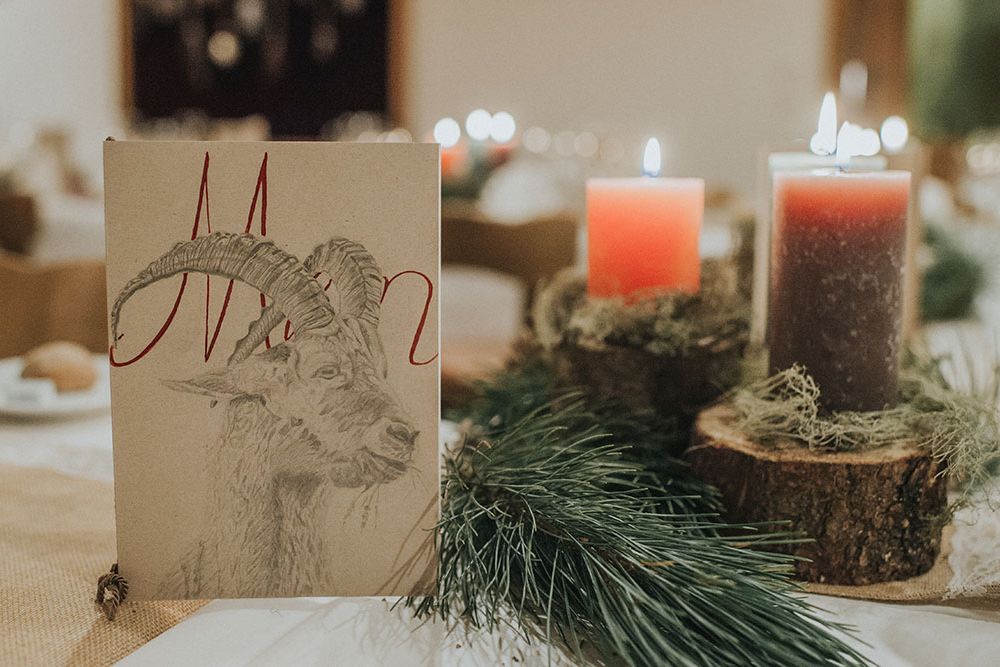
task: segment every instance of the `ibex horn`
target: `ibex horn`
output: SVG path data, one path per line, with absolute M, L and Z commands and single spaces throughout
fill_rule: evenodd
M 324 244 L 317 246 L 303 264 L 308 274 L 312 276 L 319 272 L 327 274 L 334 284 L 329 296 L 337 302 L 336 312 L 342 319 L 357 319 L 362 330 L 368 333 L 362 341 L 381 365 L 384 357 L 378 336 L 373 334 L 378 325 L 383 276 L 372 255 L 360 244 L 344 238 L 334 238 Z M 258 319 L 251 324 L 246 335 L 237 343 L 228 363 L 238 362 L 248 357 L 265 339 L 268 334 L 286 318 L 284 311 L 275 303 L 265 307 Z
M 251 286 L 273 299 L 275 306 L 289 318 L 297 330 L 304 331 L 325 327 L 336 321 L 334 309 L 318 283 L 295 257 L 274 245 L 271 241 L 262 240 L 252 235 L 217 232 L 212 234 L 176 244 L 173 248 L 151 263 L 123 287 L 111 310 L 111 322 L 113 341 L 118 340 L 118 327 L 121 310 L 125 302 L 139 290 L 153 283 L 180 273 L 191 272 L 205 273 L 238 280 Z

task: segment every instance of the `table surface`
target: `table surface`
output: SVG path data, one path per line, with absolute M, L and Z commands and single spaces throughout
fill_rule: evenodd
M 378 598 L 300 598 L 299 599 L 215 600 L 121 661 L 127 665 L 211 664 L 216 665 L 324 664 L 371 665 L 520 665 L 545 664 L 548 648 L 536 642 L 529 646 L 510 632 L 469 636 L 440 622 L 415 622 L 389 600 Z M 951 665 L 956 667 L 1000 664 L 1000 611 L 933 605 L 891 604 L 809 595 L 808 600 L 858 629 L 856 647 L 882 667 Z M 14 421 L 0 418 L 0 463 L 52 469 L 72 476 L 112 481 L 111 426 L 108 414 L 64 421 Z M 88 212 L 78 240 L 68 244 L 64 227 L 53 236 L 51 250 L 41 241 L 42 255 L 55 260 L 72 251 L 72 255 L 103 256 L 103 234 Z M 994 290 L 989 307 L 980 306 L 981 317 L 1000 332 L 1000 290 Z M 59 205 L 45 211 L 45 220 L 80 219 L 80 213 Z M 516 331 L 518 301 L 515 294 L 509 295 L 510 329 Z M 464 289 L 474 304 L 481 303 L 483 287 Z M 572 664 L 556 654 L 552 664 Z M 458 330 L 451 333 L 477 335 L 482 332 Z M 490 319 L 490 332 L 496 331 L 495 314 Z M 952 338 L 954 330 L 933 332 Z M 458 301 L 459 314 L 469 311 Z M 467 319 L 443 317 L 446 322 Z
M 215 600 L 122 661 L 126 665 L 212 664 L 217 665 L 276 664 L 327 664 L 334 656 L 351 665 L 519 665 L 545 663 L 547 647 L 538 642 L 528 645 L 510 632 L 471 636 L 438 622 L 417 622 L 385 598 L 298 598 L 300 599 Z M 896 605 L 809 595 L 807 599 L 859 630 L 858 648 L 881 666 L 993 665 L 1000 654 L 1000 611 L 932 605 Z M 73 420 L 45 422 L 0 421 L 0 463 L 50 468 L 73 476 L 112 481 L 110 416 L 100 415 Z M 552 664 L 572 664 L 558 655 Z

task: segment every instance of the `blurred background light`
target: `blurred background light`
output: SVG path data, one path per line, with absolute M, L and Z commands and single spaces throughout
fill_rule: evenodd
M 465 126 L 467 134 L 474 140 L 479 141 L 483 141 L 489 138 L 492 126 L 492 115 L 487 111 L 483 109 L 476 109 L 467 116 Z
M 454 118 L 446 117 L 439 120 L 435 125 L 433 131 L 433 137 L 435 141 L 445 148 L 450 148 L 457 144 L 461 137 L 461 129 L 457 121 Z
M 221 68 L 227 69 L 236 65 L 240 59 L 242 52 L 242 48 L 239 40 L 235 34 L 227 30 L 218 30 L 209 37 L 207 44 L 208 55 L 214 64 Z
M 540 154 L 544 153 L 549 150 L 552 142 L 550 133 L 542 127 L 533 126 L 524 131 L 522 142 L 526 150 L 533 153 Z
M 512 115 L 508 112 L 500 111 L 492 116 L 490 125 L 489 136 L 495 141 L 499 143 L 507 143 L 513 138 L 516 131 L 516 124 Z
M 909 139 L 909 130 L 907 122 L 901 116 L 890 116 L 884 120 L 881 129 L 881 138 L 883 147 L 887 153 L 898 153 L 904 149 Z

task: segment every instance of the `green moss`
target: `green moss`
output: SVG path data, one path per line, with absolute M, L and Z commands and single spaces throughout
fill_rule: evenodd
M 542 347 L 550 351 L 567 344 L 596 350 L 611 346 L 632 347 L 660 355 L 685 355 L 696 349 L 710 348 L 723 340 L 745 342 L 748 334 L 749 302 L 739 288 L 737 268 L 733 262 L 721 260 L 707 260 L 703 266 L 701 291 L 697 294 L 658 294 L 629 303 L 620 298 L 591 298 L 587 297 L 585 277 L 573 272 L 565 272 L 556 277 L 540 294 L 534 309 L 535 332 Z
M 734 390 L 728 397 L 738 415 L 737 428 L 761 444 L 797 446 L 826 451 L 860 451 L 888 446 L 903 441 L 914 441 L 946 464 L 949 478 L 964 489 L 963 497 L 991 482 L 1000 465 L 1000 418 L 996 409 L 999 384 L 995 381 L 983 392 L 974 394 L 957 391 L 946 382 L 940 368 L 945 359 L 934 360 L 910 354 L 904 364 L 900 379 L 900 400 L 896 407 L 880 411 L 826 413 L 819 408 L 819 388 L 801 366 L 794 366 L 766 379 Z

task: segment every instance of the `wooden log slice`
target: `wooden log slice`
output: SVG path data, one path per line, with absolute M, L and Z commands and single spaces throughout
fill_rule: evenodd
M 734 413 L 729 405 L 718 405 L 701 412 L 695 422 L 691 446 L 686 455 L 695 474 L 721 490 L 727 521 L 741 523 L 786 520 L 816 541 L 779 548 L 784 551 L 810 560 L 796 563 L 796 575 L 805 581 L 847 585 L 860 585 L 904 579 L 924 573 L 931 568 L 939 552 L 946 505 L 946 482 L 939 474 L 941 465 L 913 441 L 864 452 L 815 452 L 792 444 L 768 446 L 753 442 L 733 427 Z

